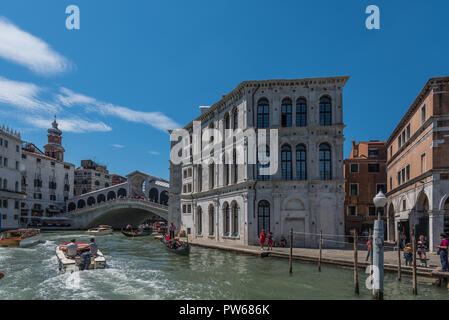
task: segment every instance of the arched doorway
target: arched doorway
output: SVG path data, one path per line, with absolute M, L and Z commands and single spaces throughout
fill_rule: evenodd
M 258 236 L 261 232 L 263 228 L 266 231 L 270 229 L 270 206 L 269 202 L 265 200 L 261 200 L 258 204 Z
M 415 218 L 416 218 L 415 223 L 415 235 L 417 239 L 420 235 L 423 235 L 429 238 L 429 202 L 427 197 L 425 193 L 421 193 L 418 198 L 417 205 L 416 203 Z

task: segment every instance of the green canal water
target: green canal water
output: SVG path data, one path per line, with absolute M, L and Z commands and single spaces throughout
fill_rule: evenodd
M 263 258 L 204 248 L 192 247 L 190 256 L 180 256 L 166 251 L 159 242 L 150 237 L 134 239 L 128 238 L 119 233 L 97 238 L 97 243 L 107 259 L 107 268 L 103 270 L 89 271 L 64 274 L 59 272 L 55 251 L 57 245 L 74 237 L 79 241 L 87 241 L 89 237 L 81 232 L 51 232 L 43 234 L 44 243 L 28 249 L 0 248 L 0 268 L 6 275 L 0 282 L 0 299 L 246 299 L 370 299 L 370 292 L 364 285 L 367 276 L 363 272 L 359 273 L 361 293 L 358 298 L 353 292 L 353 275 L 351 270 L 324 265 L 321 273 L 317 272 L 316 264 L 294 262 L 292 276 L 288 272 L 288 260 L 272 258 Z M 397 282 L 393 274 L 387 274 L 385 281 L 385 299 L 414 299 L 411 293 L 411 278 L 404 277 L 402 282 Z M 420 284 L 418 299 L 449 299 L 448 289 Z

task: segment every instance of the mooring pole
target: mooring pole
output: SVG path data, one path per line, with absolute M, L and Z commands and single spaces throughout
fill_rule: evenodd
M 400 241 L 398 238 L 397 242 L 398 258 L 398 271 L 397 280 L 400 281 L 401 281 L 401 250 Z
M 412 253 L 412 274 L 413 294 L 416 295 L 418 294 L 417 289 L 417 282 L 416 263 L 416 246 L 415 231 L 414 227 L 411 227 Z
M 354 286 L 355 292 L 358 296 L 359 292 L 358 273 L 358 256 L 357 239 L 357 232 L 355 229 L 354 238 Z
M 321 272 L 321 268 L 322 254 L 322 248 L 323 238 L 322 229 L 320 232 L 319 248 L 319 252 L 318 267 L 318 271 Z
M 293 228 L 291 228 L 290 235 L 290 246 L 289 263 L 289 272 L 292 273 L 292 264 L 293 248 Z

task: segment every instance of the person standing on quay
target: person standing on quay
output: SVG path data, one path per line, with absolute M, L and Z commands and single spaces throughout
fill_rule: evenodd
M 175 232 L 176 228 L 174 224 L 173 223 L 172 221 L 171 224 L 169 228 L 169 230 L 170 234 L 169 232 L 170 239 L 174 239 L 175 237 Z
M 372 236 L 369 236 L 367 243 L 366 241 L 367 248 L 368 252 L 367 250 L 367 255 L 365 261 L 368 261 L 370 256 L 371 252 L 370 242 L 372 238 Z
M 449 272 L 448 254 L 448 250 L 449 242 L 446 238 L 446 234 L 442 234 L 440 235 L 441 243 L 439 246 L 436 247 L 439 249 L 440 260 L 441 258 L 442 270 L 444 272 Z
M 264 250 L 265 239 L 266 239 L 265 229 L 262 229 L 259 240 L 260 241 L 261 249 L 262 250 Z
M 273 233 L 270 231 L 268 231 L 267 238 L 267 250 L 271 250 L 272 252 L 273 242 L 274 242 L 273 239 Z

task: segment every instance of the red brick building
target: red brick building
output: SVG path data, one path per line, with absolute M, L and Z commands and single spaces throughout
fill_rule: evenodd
M 356 229 L 359 235 L 360 234 L 373 228 L 373 223 L 377 216 L 376 210 L 373 203 L 373 199 L 380 189 L 386 194 L 387 189 L 386 160 L 386 143 L 383 141 L 374 140 L 372 141 L 362 141 L 357 144 L 353 140 L 351 153 L 349 158 L 344 160 L 345 194 L 345 231 L 347 235 L 351 234 L 351 230 Z

